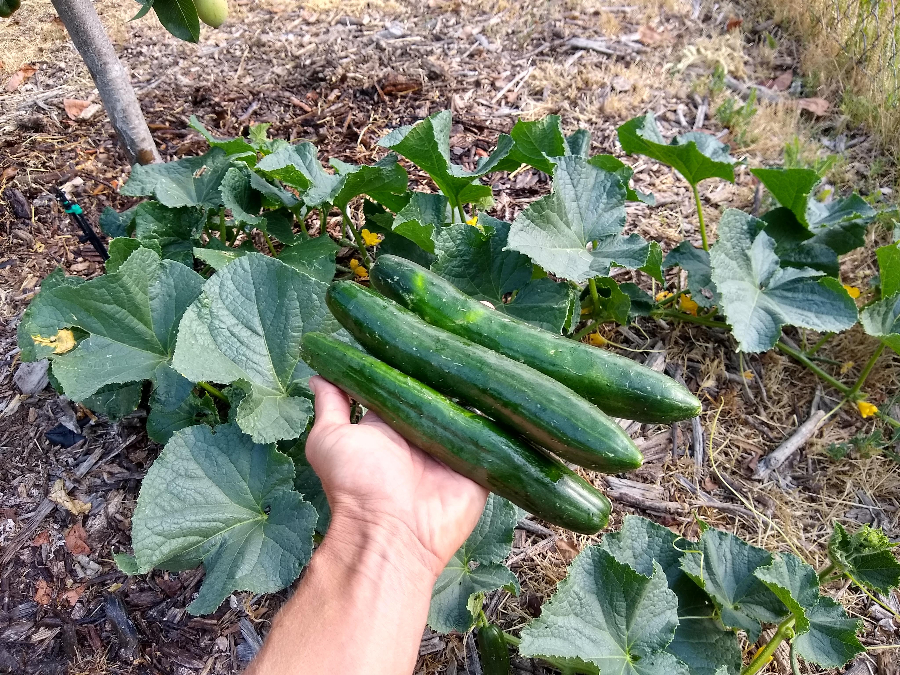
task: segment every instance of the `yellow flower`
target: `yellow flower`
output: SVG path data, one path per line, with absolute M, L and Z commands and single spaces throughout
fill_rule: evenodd
M 364 243 L 368 246 L 374 246 L 378 245 L 383 238 L 382 236 L 371 232 L 366 229 L 362 229 L 361 233 Z
M 843 287 L 847 292 L 851 298 L 856 299 L 860 297 L 861 291 L 859 288 L 851 285 L 844 284 Z
M 857 406 L 862 417 L 864 418 L 868 418 L 874 415 L 878 412 L 878 408 L 875 405 L 863 400 L 857 401 Z
M 602 336 L 598 333 L 593 333 L 588 336 L 588 341 L 590 345 L 601 347 L 607 344 L 607 340 Z
M 655 296 L 655 301 L 660 302 L 674 295 L 670 292 L 665 290 L 660 292 Z
M 466 221 L 467 224 L 471 226 L 477 226 L 478 222 L 478 219 L 477 214 L 471 218 Z
M 743 375 L 744 379 L 749 381 L 753 379 L 754 375 L 753 371 L 749 370 L 744 370 Z
M 67 329 L 60 329 L 56 335 L 46 338 L 39 335 L 33 335 L 31 336 L 35 344 L 54 348 L 53 354 L 63 354 L 72 350 L 76 345 L 75 339 L 72 331 Z
M 855 362 L 851 360 L 842 364 L 840 370 L 840 374 L 845 374 L 851 370 L 855 366 Z
M 360 264 L 360 262 L 354 259 L 350 259 L 349 265 L 351 269 L 357 277 L 362 278 L 368 278 L 368 272 L 365 267 Z
M 697 317 L 699 306 L 697 302 L 692 299 L 689 295 L 683 295 L 679 300 L 679 308 L 686 313 Z

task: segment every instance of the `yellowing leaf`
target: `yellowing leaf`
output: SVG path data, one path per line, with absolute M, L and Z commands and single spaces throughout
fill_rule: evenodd
M 588 341 L 591 345 L 600 347 L 606 345 L 607 341 L 604 337 L 597 333 L 593 333 L 588 336 Z
M 87 503 L 72 497 L 67 493 L 63 479 L 58 479 L 53 485 L 47 498 L 51 501 L 61 506 L 74 515 L 87 515 L 91 509 L 91 503 Z
M 666 299 L 667 299 L 673 295 L 671 292 L 667 291 L 660 291 L 655 297 L 656 302 L 660 302 Z
M 54 348 L 54 354 L 64 354 L 75 348 L 76 344 L 73 332 L 68 329 L 60 329 L 55 336 L 45 338 L 39 335 L 32 335 L 31 337 L 36 344 Z
M 856 299 L 860 297 L 861 292 L 859 288 L 854 286 L 844 284 L 843 287 L 847 292 L 851 298 Z
M 862 417 L 864 418 L 868 418 L 874 415 L 878 412 L 878 408 L 875 405 L 863 400 L 857 401 L 857 406 Z
M 361 232 L 362 237 L 367 247 L 368 246 L 376 246 L 383 238 L 379 235 L 371 232 L 367 229 L 363 229 Z
M 696 316 L 698 311 L 699 306 L 697 302 L 692 299 L 689 295 L 683 295 L 679 300 L 679 307 L 682 312 Z

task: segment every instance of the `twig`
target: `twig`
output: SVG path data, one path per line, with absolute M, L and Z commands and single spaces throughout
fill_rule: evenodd
M 758 462 L 753 478 L 759 480 L 765 480 L 776 469 L 780 467 L 789 457 L 803 446 L 816 432 L 819 424 L 826 415 L 823 411 L 817 410 L 802 424 L 798 427 L 796 431 L 777 448 Z
M 497 102 L 511 88 L 519 82 L 524 83 L 535 69 L 535 67 L 531 66 L 515 77 L 500 90 L 491 100 L 492 104 Z

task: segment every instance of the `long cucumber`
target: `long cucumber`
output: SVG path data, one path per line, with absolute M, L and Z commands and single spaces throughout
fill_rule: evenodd
M 371 284 L 381 293 L 411 310 L 429 323 L 528 365 L 559 381 L 612 416 L 651 423 L 665 423 L 691 418 L 700 413 L 701 404 L 686 387 L 664 375 L 616 354 L 551 333 L 492 309 L 464 294 L 442 277 L 406 259 L 382 254 L 370 270 Z
M 607 524 L 610 504 L 605 496 L 560 462 L 530 446 L 488 419 L 462 408 L 434 390 L 371 356 L 334 338 L 318 333 L 308 333 L 302 337 L 303 357 L 313 369 L 379 415 L 384 421 L 409 441 L 456 471 L 544 520 L 577 532 L 588 534 L 595 533 Z
M 512 359 L 429 324 L 396 303 L 353 281 L 333 282 L 326 295 L 326 302 L 333 315 L 369 353 L 405 373 L 445 394 L 469 404 L 533 442 L 576 464 L 599 471 L 614 473 L 630 470 L 642 465 L 642 455 L 623 429 L 599 409 L 556 380 Z

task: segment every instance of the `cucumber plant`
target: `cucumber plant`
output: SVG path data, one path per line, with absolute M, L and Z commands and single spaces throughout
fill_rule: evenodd
M 206 154 L 159 165 L 135 166 L 121 194 L 146 198 L 121 214 L 107 208 L 100 223 L 111 239 L 106 274 L 88 281 L 56 271 L 48 276 L 18 324 L 22 361 L 49 359 L 53 384 L 64 395 L 114 419 L 145 406 L 148 435 L 166 446 L 142 483 L 132 528 L 133 554 L 117 554 L 116 563 L 130 574 L 203 565 L 207 574 L 190 612 L 212 613 L 233 590 L 275 591 L 293 582 L 311 555 L 314 534 L 327 530 L 329 515 L 321 486 L 303 456 L 313 413 L 308 378 L 315 372 L 301 357 L 301 343 L 354 344 L 327 307 L 326 290 L 335 279 L 379 279 L 377 257 L 412 260 L 470 296 L 486 327 L 495 317 L 515 317 L 499 340 L 531 335 L 528 349 L 506 355 L 536 366 L 550 339 L 594 353 L 577 342 L 607 321 L 626 323 L 643 315 L 730 330 L 742 352 L 782 349 L 804 363 L 866 412 L 863 386 L 877 353 L 852 385 L 843 384 L 815 363 L 814 347 L 797 352 L 779 338 L 783 324 L 837 333 L 858 321 L 857 305 L 839 279 L 839 257 L 860 246 L 876 212 L 857 195 L 823 204 L 816 199 L 817 176 L 802 169 L 755 170 L 780 205 L 757 218 L 733 209 L 724 213 L 713 243 L 700 214 L 702 248 L 683 241 L 664 257 L 658 244 L 625 232 L 627 201 L 655 202 L 629 185 L 632 170 L 616 157 L 591 154 L 586 131 L 564 136 L 558 116 L 517 124 L 477 166 L 464 168 L 450 159 L 450 114 L 442 112 L 386 135 L 381 144 L 393 151 L 369 167 L 333 160 L 324 168 L 312 143 L 268 139 L 266 125 L 252 126 L 247 138 L 216 138 L 193 117 L 191 123 L 211 145 Z M 628 520 L 626 529 L 581 554 L 543 616 L 521 632 L 520 654 L 540 655 L 565 672 L 595 672 L 616 660 L 632 672 L 738 673 L 741 657 L 735 630 L 756 638 L 761 624 L 774 624 L 800 657 L 828 664 L 857 653 L 856 625 L 819 594 L 817 581 L 798 557 L 763 552 L 724 533 L 705 532 L 698 543 L 680 540 L 638 555 L 634 543 L 675 537 L 653 524 Z M 478 527 L 436 583 L 429 623 L 439 631 L 490 630 L 478 599 L 495 588 L 518 589 L 515 575 L 504 565 L 520 510 L 493 495 Z M 704 134 L 687 134 L 666 144 L 651 116 L 627 122 L 620 131 L 623 148 L 667 162 L 689 182 L 700 209 L 699 182 L 715 178 L 733 180 L 735 162 L 724 145 Z M 820 580 L 842 575 L 875 592 L 896 585 L 896 561 L 888 544 L 870 531 L 849 535 L 839 528 L 830 553 L 834 566 Z M 878 250 L 881 275 L 861 318 L 863 328 L 886 348 L 900 350 L 900 251 L 896 242 Z M 491 171 L 514 171 L 525 163 L 552 175 L 552 192 L 534 201 L 509 224 L 483 213 L 492 204 Z M 647 629 L 635 641 L 616 632 L 621 604 L 613 594 L 626 598 L 652 594 L 664 612 L 637 601 L 631 617 Z M 644 406 L 646 419 L 677 419 L 697 412 L 689 394 L 683 400 Z M 396 152 L 432 176 L 436 192 L 409 191 L 407 174 Z M 614 266 L 639 270 L 651 278 L 651 291 L 611 277 Z M 731 567 L 712 566 L 715 539 L 737 553 Z M 687 272 L 687 288 L 668 289 L 663 270 L 676 266 Z M 580 631 L 582 618 L 565 614 L 576 599 L 590 609 L 591 631 Z M 197 495 L 217 495 L 199 520 Z M 884 581 L 873 581 L 871 560 L 890 571 Z M 353 252 L 346 266 L 336 261 L 341 246 Z M 841 629 L 820 639 L 822 621 Z

